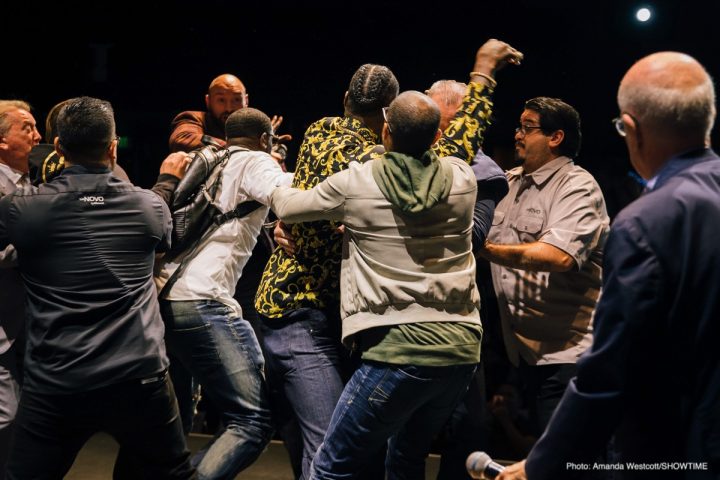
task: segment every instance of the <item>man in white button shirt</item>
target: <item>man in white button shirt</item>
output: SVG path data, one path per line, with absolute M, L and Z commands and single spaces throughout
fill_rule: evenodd
M 24 315 L 24 291 L 19 274 L 12 266 L 15 256 L 14 248 L 10 246 L 0 253 L 0 287 L 0 479 L 5 477 L 5 466 L 11 432 L 10 428 L 17 409 L 19 392 L 16 364 L 18 354 L 15 340 L 22 330 Z M 9 194 L 17 188 L 30 185 L 28 178 L 28 159 L 33 146 L 37 145 L 41 138 L 30 110 L 30 106 L 25 102 L 16 100 L 0 100 L 0 197 Z
M 197 464 L 199 479 L 231 479 L 255 460 L 271 439 L 272 429 L 269 404 L 263 372 L 264 359 L 252 327 L 243 317 L 241 308 L 233 296 L 238 279 L 250 256 L 267 213 L 270 196 L 275 187 L 292 183 L 292 173 L 285 173 L 270 154 L 274 135 L 270 119 L 258 109 L 243 108 L 230 115 L 225 126 L 230 158 L 222 173 L 222 182 L 216 199 L 222 212 L 228 212 L 242 202 L 255 201 L 262 205 L 245 216 L 228 221 L 202 240 L 196 254 L 189 260 L 177 280 L 161 298 L 161 310 L 166 326 L 166 340 L 168 349 L 200 383 L 204 394 L 219 412 L 225 428 L 208 447 L 195 456 L 192 463 Z M 183 260 L 181 255 L 165 265 L 159 275 L 159 285 L 164 284 Z M 182 404 L 180 409 L 192 406 Z

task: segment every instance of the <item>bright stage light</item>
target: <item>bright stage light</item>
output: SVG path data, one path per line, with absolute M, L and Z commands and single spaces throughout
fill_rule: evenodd
M 651 9 L 647 8 L 641 8 L 637 10 L 636 15 L 637 20 L 641 22 L 645 22 L 649 21 L 652 15 Z

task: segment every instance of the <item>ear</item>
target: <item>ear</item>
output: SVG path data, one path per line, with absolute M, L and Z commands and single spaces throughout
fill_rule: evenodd
M 108 148 L 108 157 L 110 164 L 110 170 L 113 170 L 115 166 L 117 159 L 117 154 L 118 140 L 114 139 L 110 144 Z
M 243 108 L 247 108 L 249 105 L 249 94 L 245 93 L 244 95 L 244 99 Z
M 623 113 L 622 118 L 625 125 L 626 137 L 625 137 L 629 147 L 638 149 L 642 148 L 643 142 L 643 138 L 642 133 L 638 125 L 633 117 L 627 113 Z
M 344 95 L 343 102 L 343 106 L 344 106 L 346 110 L 348 106 L 349 93 L 347 90 Z
M 0 150 L 5 150 L 9 149 L 9 146 L 6 141 L 5 138 L 0 136 Z
M 386 151 L 391 151 L 392 149 L 392 140 L 390 132 L 387 123 L 383 123 L 381 134 L 382 143 L 385 148 Z
M 438 130 L 437 130 L 433 141 L 432 144 L 433 145 L 438 142 L 438 141 L 441 137 L 443 132 L 438 128 Z
M 210 106 L 209 105 L 210 103 L 209 94 L 206 94 L 205 97 L 206 110 L 210 110 Z
M 54 139 L 53 144 L 57 153 L 59 157 L 64 157 L 65 155 L 64 151 L 63 151 L 61 145 L 60 147 L 59 137 L 56 136 Z
M 562 130 L 557 130 L 551 134 L 549 138 L 548 146 L 552 149 L 558 148 L 564 139 L 564 131 Z
M 269 135 L 267 132 L 263 132 L 259 138 L 260 148 L 261 146 L 262 151 L 269 152 L 270 152 L 271 148 L 271 145 Z

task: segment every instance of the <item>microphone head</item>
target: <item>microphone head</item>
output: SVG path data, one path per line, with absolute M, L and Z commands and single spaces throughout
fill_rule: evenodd
M 466 468 L 468 472 L 483 472 L 486 468 L 492 461 L 491 457 L 486 453 L 481 451 L 479 452 L 474 452 L 469 455 L 466 461 Z

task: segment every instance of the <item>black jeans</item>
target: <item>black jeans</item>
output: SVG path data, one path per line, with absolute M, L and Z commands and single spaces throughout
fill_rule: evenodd
M 90 437 L 98 431 L 104 431 L 112 435 L 121 446 L 115 465 L 114 479 L 181 479 L 196 478 L 191 466 L 173 389 L 165 373 L 147 379 L 128 381 L 82 393 L 60 395 L 23 391 L 15 424 L 15 436 L 11 446 L 7 474 L 7 479 L 62 479 L 71 466 L 78 452 Z
M 576 375 L 577 367 L 575 363 L 559 364 L 529 365 L 521 359 L 518 372 L 524 389 L 524 399 L 529 408 L 530 418 L 537 438 L 543 433 L 562 397 L 569 382 Z

